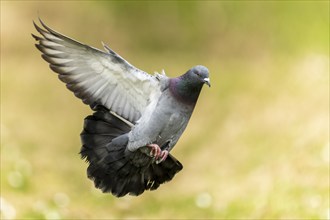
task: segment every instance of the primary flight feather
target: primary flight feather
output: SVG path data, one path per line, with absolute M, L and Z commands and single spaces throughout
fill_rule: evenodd
M 169 153 L 179 139 L 185 129 L 193 111 L 201 90 L 204 84 L 210 85 L 208 68 L 199 65 L 192 68 L 182 75 L 176 78 L 169 78 L 163 74 L 151 75 L 133 66 L 104 44 L 105 52 L 84 44 L 80 43 L 53 30 L 47 26 L 40 20 L 42 27 L 34 24 L 41 36 L 32 35 L 37 42 L 36 46 L 42 53 L 42 57 L 49 63 L 50 67 L 74 94 L 86 104 L 90 105 L 94 113 L 85 118 L 83 130 L 81 134 L 82 147 L 80 153 L 89 163 L 87 171 L 88 177 L 94 181 L 96 187 L 105 192 L 110 192 L 118 198 L 127 194 L 134 195 L 139 195 L 145 191 L 157 189 L 159 185 L 170 180 L 183 168 L 180 162 Z

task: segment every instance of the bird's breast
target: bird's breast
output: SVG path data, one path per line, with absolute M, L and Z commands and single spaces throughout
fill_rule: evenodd
M 165 143 L 173 140 L 177 140 L 181 135 L 185 128 L 188 122 L 191 115 L 193 109 L 190 105 L 186 105 L 180 102 L 172 96 L 165 91 L 159 99 L 153 108 L 154 109 L 149 109 L 143 114 L 138 123 L 134 126 L 129 135 L 129 143 L 128 148 L 131 150 L 135 150 L 148 144 L 153 143 L 157 144 L 160 146 L 164 145 Z

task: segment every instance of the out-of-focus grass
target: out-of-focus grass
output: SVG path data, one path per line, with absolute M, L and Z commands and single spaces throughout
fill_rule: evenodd
M 259 2 L 135 2 L 21 2 L 1 1 L 1 218 L 69 219 L 152 218 L 200 218 L 323 219 L 329 217 L 329 1 Z M 154 192 L 147 192 L 139 197 L 116 198 L 99 192 L 86 177 L 85 170 L 87 166 L 78 156 L 80 145 L 79 134 L 82 127 L 82 119 L 92 111 L 72 95 L 49 69 L 34 46 L 30 33 L 34 32 L 31 20 L 37 18 L 38 12 L 48 25 L 87 44 L 99 47 L 101 41 L 106 42 L 134 65 L 149 72 L 165 69 L 170 77 L 181 74 L 193 65 L 203 64 L 211 70 L 212 89 L 204 88 L 189 126 L 172 153 L 184 164 L 184 169 L 171 182 L 164 185 Z

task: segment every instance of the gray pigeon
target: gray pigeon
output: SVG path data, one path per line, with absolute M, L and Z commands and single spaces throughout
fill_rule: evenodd
M 110 192 L 117 197 L 121 197 L 127 194 L 134 195 L 140 195 L 146 190 L 155 190 L 163 183 L 171 180 L 183 167 L 181 163 L 169 153 L 173 148 L 185 129 L 193 111 L 203 85 L 210 85 L 208 68 L 200 65 L 193 67 L 184 74 L 176 78 L 168 78 L 165 73 L 152 75 L 138 69 L 130 64 L 107 46 L 104 44 L 105 52 L 73 40 L 51 29 L 40 20 L 43 29 L 34 23 L 36 29 L 42 36 L 32 35 L 38 43 L 36 47 L 42 52 L 42 58 L 48 62 L 51 68 L 73 93 L 85 103 L 91 107 L 94 113 L 85 118 L 83 130 L 81 134 L 82 147 L 80 153 L 82 157 L 86 159 L 89 164 L 87 171 L 88 177 L 94 181 L 96 187 L 105 192 Z

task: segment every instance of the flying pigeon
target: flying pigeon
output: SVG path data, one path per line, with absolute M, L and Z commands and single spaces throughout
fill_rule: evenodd
M 151 75 L 133 66 L 103 43 L 105 52 L 78 42 L 55 31 L 47 26 L 40 20 L 41 27 L 33 22 L 36 29 L 41 36 L 32 35 L 37 42 L 36 47 L 42 52 L 42 58 L 48 62 L 52 70 L 57 73 L 59 78 L 74 95 L 79 98 L 93 110 L 93 114 L 86 117 L 81 135 L 82 146 L 80 154 L 89 164 L 87 170 L 88 177 L 94 181 L 95 187 L 119 197 L 127 195 L 140 195 L 146 190 L 155 190 L 162 184 L 171 180 L 183 167 L 177 159 L 169 153 L 176 144 L 186 127 L 193 111 L 204 83 L 210 87 L 209 72 L 206 67 L 199 65 L 192 68 L 182 75 L 176 78 L 169 78 L 164 74 Z

